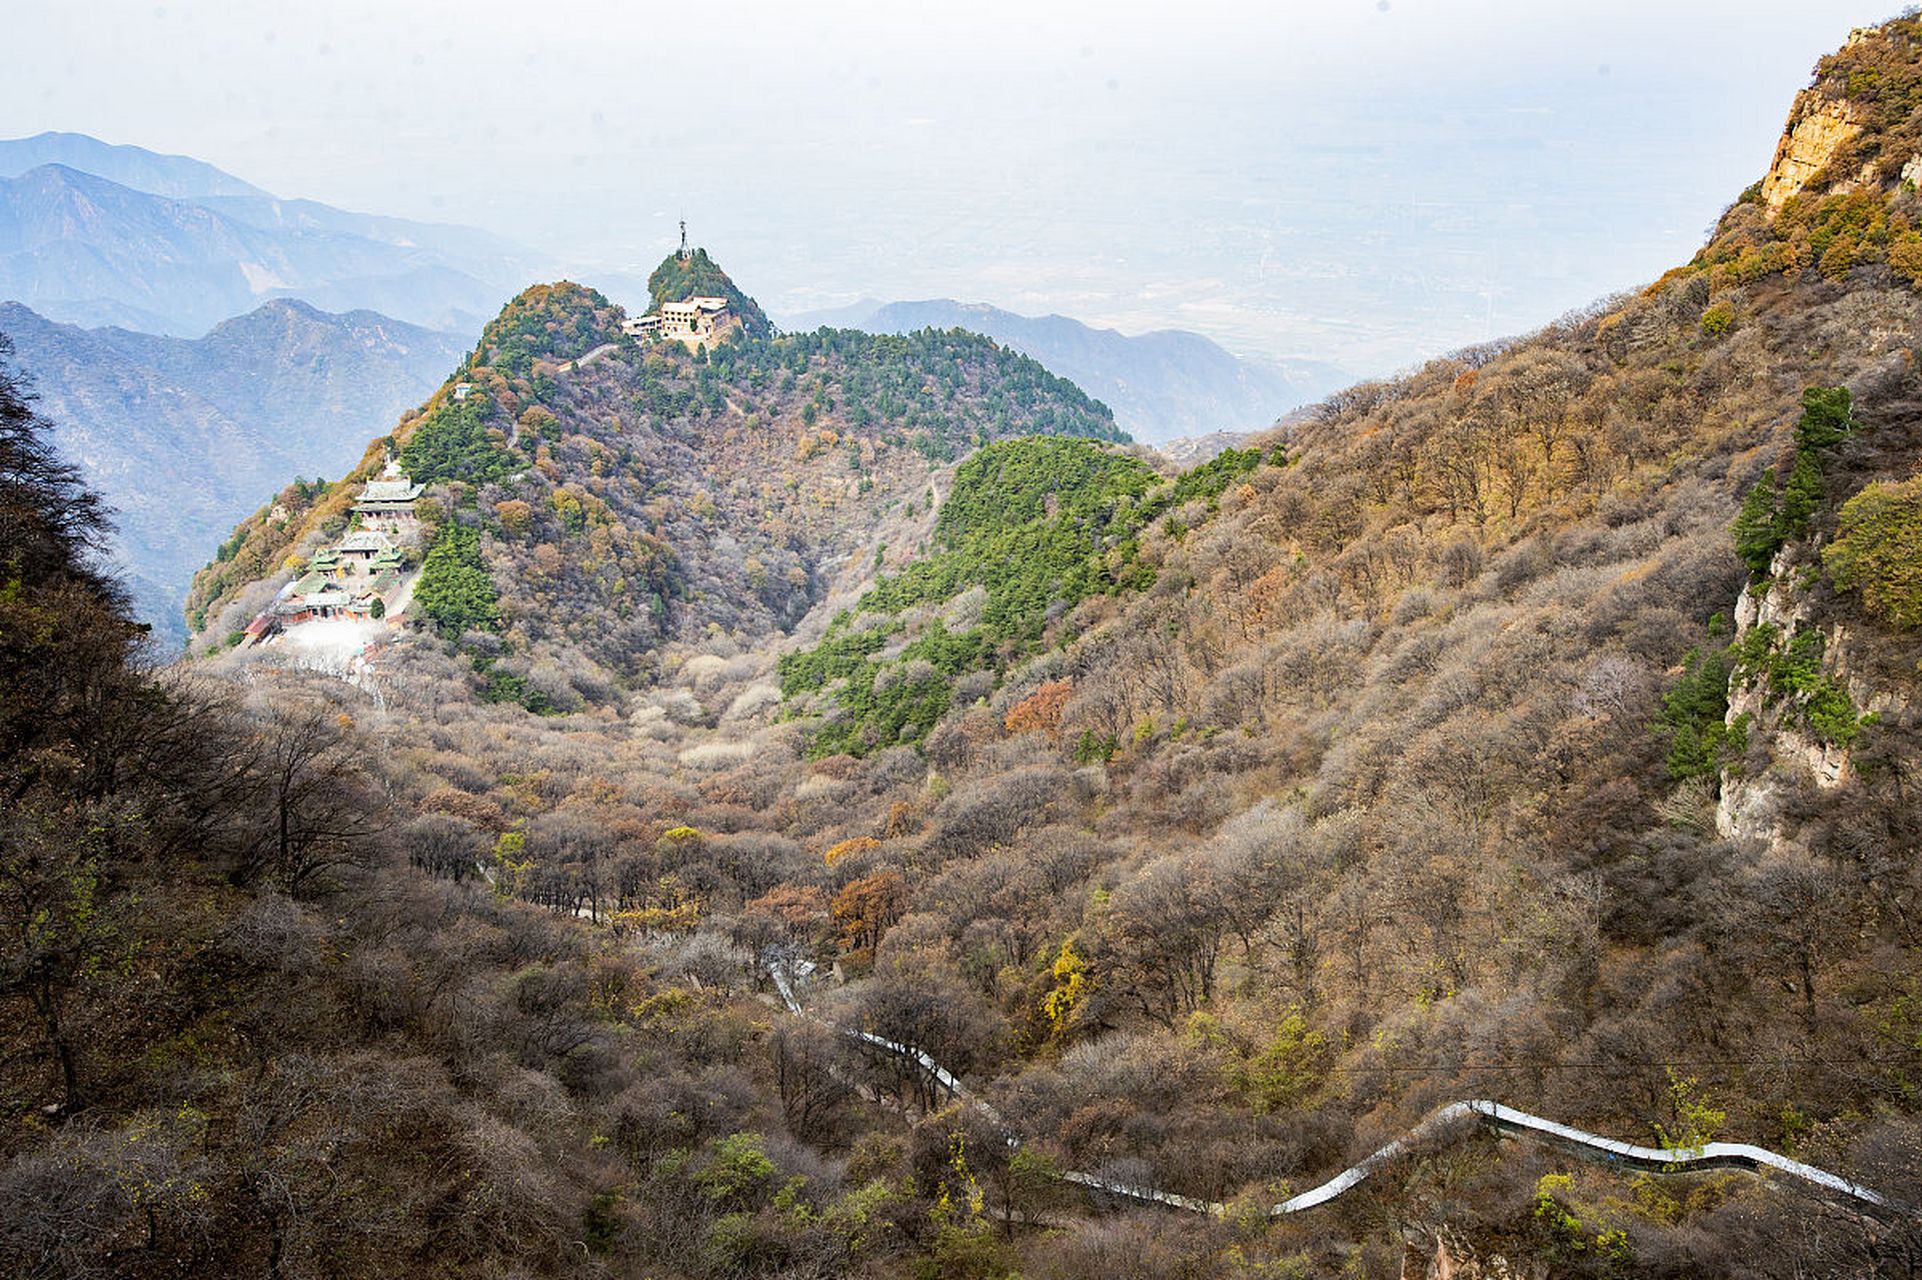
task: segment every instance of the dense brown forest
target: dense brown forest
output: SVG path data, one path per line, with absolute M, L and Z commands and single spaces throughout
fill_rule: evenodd
M 1822 61 L 1768 180 L 1741 196 L 1693 263 L 1542 330 L 1342 393 L 1299 424 L 1181 476 L 1119 445 L 1102 407 L 977 338 L 743 337 L 698 355 L 628 343 L 588 366 L 561 367 L 618 338 L 618 315 L 590 291 L 555 285 L 517 298 L 446 390 L 371 449 L 361 479 L 392 452 L 432 488 L 428 538 L 461 545 L 467 585 L 377 660 L 379 698 L 225 642 L 349 502 L 353 485 L 293 491 L 242 529 L 200 580 L 194 660 L 149 666 L 113 587 L 87 566 L 99 518 L 9 382 L 0 445 L 0 767 L 5 964 L 0 1256 L 21 1275 L 1396 1276 L 1443 1255 L 1538 1275 L 1905 1275 L 1922 1266 L 1922 1230 L 1901 1212 L 1871 1218 L 1743 1174 L 1629 1175 L 1485 1136 L 1413 1151 L 1330 1207 L 1275 1222 L 1264 1212 L 1457 1098 L 1487 1097 L 1637 1142 L 1758 1142 L 1922 1204 L 1922 862 L 1915 847 L 1922 464 L 1922 199 L 1907 172 L 1922 123 L 1922 23 L 1899 18 Z M 856 1028 L 921 1047 L 963 1078 L 1022 1140 L 841 1033 Z M 1219 1218 L 1096 1200 L 1053 1176 L 1073 1168 L 1225 1203 Z M 791 1017 L 773 991 L 777 966 L 815 1017 Z M 1798 123 L 1842 120 L 1811 158 Z

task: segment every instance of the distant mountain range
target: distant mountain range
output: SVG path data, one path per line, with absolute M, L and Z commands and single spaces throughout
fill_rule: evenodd
M 805 330 L 825 325 L 896 334 L 923 328 L 963 328 L 982 333 L 1036 360 L 1110 405 L 1120 426 L 1138 439 L 1158 443 L 1225 430 L 1247 430 L 1270 426 L 1282 413 L 1351 383 L 1354 377 L 1333 365 L 1307 360 L 1261 361 L 1237 357 L 1201 334 L 1171 329 L 1130 336 L 1058 315 L 1029 317 L 984 304 L 938 299 L 884 303 L 868 301 L 789 317 L 786 327 Z
M 299 298 L 325 311 L 372 310 L 404 322 L 471 335 L 529 280 L 563 274 L 552 260 L 481 230 L 350 212 L 312 201 L 283 199 L 200 160 L 107 143 L 74 132 L 0 141 L 0 299 L 18 300 L 48 319 L 85 326 L 109 325 L 190 339 L 273 298 Z M 1266 427 L 1281 414 L 1353 380 L 1339 368 L 1305 359 L 1270 362 L 1237 357 L 1199 334 L 1172 329 L 1132 337 L 1057 315 L 1029 317 L 982 304 L 939 300 L 870 302 L 790 318 L 787 328 L 805 330 L 827 324 L 879 333 L 958 327 L 983 333 L 1041 363 L 1111 405 L 1121 428 L 1148 442 Z M 641 302 L 635 280 L 599 272 L 593 277 L 619 297 Z
M 528 279 L 552 272 L 552 264 L 533 252 L 479 230 L 359 214 L 304 200 L 283 200 L 200 161 L 99 142 L 82 134 L 46 134 L 0 143 L 0 298 L 17 300 L 54 319 L 77 324 L 116 324 L 162 334 L 197 338 L 213 325 L 273 298 L 294 296 L 327 310 L 370 308 L 415 324 L 473 333 Z
M 144 617 L 170 638 L 184 634 L 178 611 L 189 579 L 233 526 L 299 475 L 338 474 L 358 459 L 367 437 L 388 431 L 401 409 L 422 401 L 470 347 L 484 320 L 530 279 L 558 273 L 542 256 L 483 231 L 351 212 L 308 200 L 285 200 L 201 161 L 65 132 L 0 142 L 0 301 L 0 330 L 9 334 L 63 445 L 119 510 L 120 544 Z M 1133 338 L 1058 316 L 1031 318 L 987 306 L 935 301 L 862 304 L 795 320 L 790 329 L 832 324 L 880 333 L 959 327 L 986 334 L 1109 403 L 1119 427 L 1148 442 L 1265 427 L 1283 412 L 1349 380 L 1338 370 L 1303 360 L 1274 365 L 1238 358 L 1197 334 L 1166 330 Z M 628 297 L 646 290 L 618 278 L 608 281 Z
M 27 138 L 0 140 L 0 177 L 15 177 L 45 165 L 59 165 L 93 174 L 136 190 L 177 199 L 230 196 L 272 198 L 268 192 L 206 163 L 186 156 L 159 154 L 139 147 L 109 144 L 82 133 L 46 132 Z
M 258 508 L 298 475 L 338 474 L 359 459 L 368 439 L 388 431 L 402 409 L 422 400 L 468 349 L 465 339 L 364 311 L 330 315 L 300 301 L 276 300 L 220 325 L 194 340 L 109 328 L 86 329 L 49 320 L 17 302 L 0 304 L 0 330 L 14 340 L 16 366 L 32 378 L 41 411 L 56 424 L 57 442 L 117 510 L 118 542 L 143 618 L 170 640 L 185 638 L 180 608 L 189 579 L 239 519 Z

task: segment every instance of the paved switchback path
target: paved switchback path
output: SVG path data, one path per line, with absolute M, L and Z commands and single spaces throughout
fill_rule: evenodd
M 1712 1169 L 1730 1169 L 1757 1175 L 1777 1174 L 1799 1181 L 1824 1197 L 1867 1212 L 1922 1217 L 1914 1207 L 1896 1204 L 1863 1184 L 1750 1144 L 1714 1142 L 1698 1148 L 1655 1148 L 1626 1143 L 1535 1116 L 1491 1100 L 1462 1100 L 1439 1108 L 1401 1136 L 1321 1184 L 1270 1208 L 1270 1217 L 1289 1215 L 1329 1204 L 1388 1163 L 1431 1142 L 1458 1138 L 1476 1127 L 1558 1148 L 1582 1158 L 1618 1168 L 1660 1174 L 1687 1174 Z M 842 1029 L 843 1036 L 908 1061 L 953 1097 L 978 1109 L 1007 1134 L 1010 1147 L 1020 1142 L 998 1112 L 922 1050 L 860 1030 Z M 1151 1186 L 1121 1183 L 1086 1171 L 1063 1172 L 1062 1180 L 1107 1194 L 1185 1211 L 1219 1216 L 1226 1212 L 1222 1204 L 1174 1194 Z M 796 1017 L 810 1017 L 801 1006 L 782 964 L 766 966 L 787 1009 Z

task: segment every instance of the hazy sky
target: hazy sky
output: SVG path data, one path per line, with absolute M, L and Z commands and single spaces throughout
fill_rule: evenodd
M 1591 298 L 1645 281 L 1691 253 L 1719 209 L 1764 170 L 1794 92 L 1851 27 L 1888 17 L 1882 6 L 1803 0 L 1271 0 L 1267 3 L 837 3 L 827 0 L 662 5 L 564 0 L 72 2 L 12 6 L 0 86 L 0 134 L 62 129 L 202 158 L 273 191 L 363 210 L 482 225 L 555 255 L 591 280 L 595 269 L 647 270 L 674 243 L 676 218 L 776 315 L 855 299 L 951 296 L 1140 330 L 1166 325 L 1201 330 L 1243 354 L 1314 356 L 1372 373 L 1484 337 L 1531 327 Z

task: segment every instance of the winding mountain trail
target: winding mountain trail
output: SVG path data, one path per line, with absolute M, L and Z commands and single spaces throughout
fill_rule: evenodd
M 620 343 L 604 343 L 575 359 L 564 362 L 557 366 L 557 372 L 565 373 L 588 367 L 619 347 Z
M 1726 1169 L 1764 1176 L 1772 1172 L 1799 1180 L 1820 1194 L 1872 1211 L 1922 1218 L 1916 1207 L 1896 1203 L 1861 1183 L 1751 1144 L 1712 1142 L 1697 1148 L 1656 1148 L 1627 1143 L 1562 1124 L 1489 1100 L 1471 1099 L 1440 1106 L 1407 1132 L 1319 1185 L 1271 1207 L 1269 1217 L 1280 1217 L 1324 1206 L 1355 1187 L 1394 1159 L 1435 1141 L 1459 1140 L 1474 1128 L 1537 1142 L 1610 1167 L 1666 1175 Z M 861 1030 L 841 1028 L 842 1036 L 908 1061 L 956 1099 L 974 1107 L 1005 1132 L 1011 1148 L 1020 1141 L 998 1111 L 920 1049 Z M 1067 1170 L 1060 1179 L 1102 1193 L 1190 1212 L 1221 1217 L 1227 1210 L 1222 1203 L 1183 1196 L 1148 1185 L 1124 1183 L 1092 1173 Z M 781 964 L 765 966 L 790 1014 L 828 1024 L 804 1011 Z

